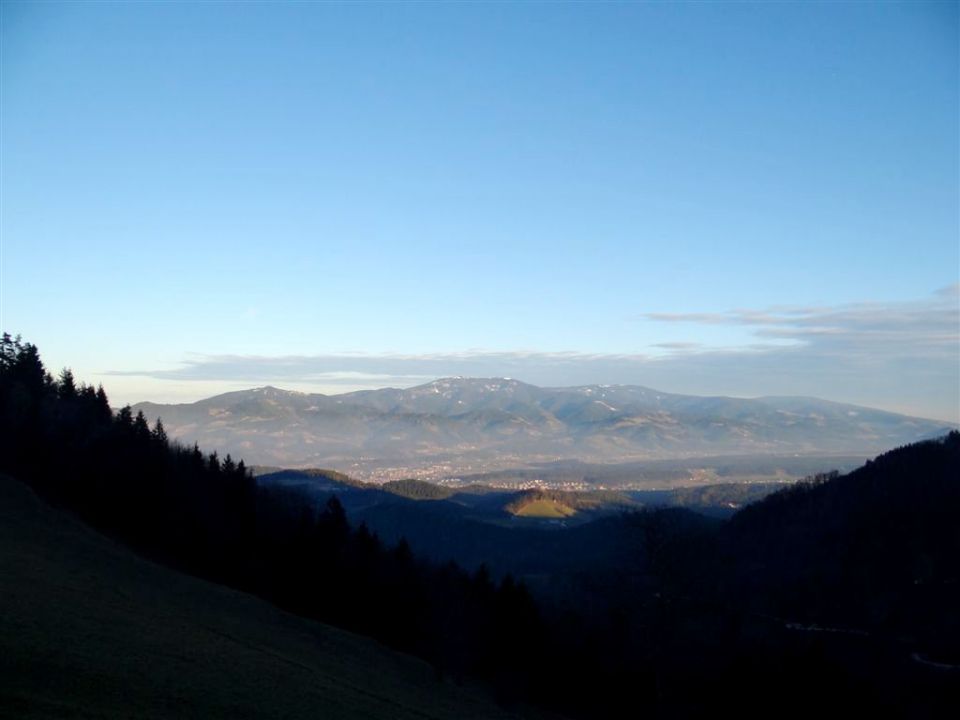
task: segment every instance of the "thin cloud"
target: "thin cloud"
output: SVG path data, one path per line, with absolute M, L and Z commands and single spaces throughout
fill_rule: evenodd
M 956 283 L 943 287 L 936 291 L 937 296 L 949 298 L 960 298 L 960 283 Z
M 652 347 L 656 347 L 674 351 L 688 351 L 697 350 L 704 347 L 702 343 L 697 342 L 677 341 L 671 342 L 664 342 L 652 344 Z
M 651 353 L 611 354 L 527 351 L 499 352 L 476 350 L 448 353 L 408 354 L 376 354 L 350 353 L 278 356 L 246 355 L 194 355 L 172 370 L 115 371 L 110 374 L 178 381 L 226 381 L 250 384 L 295 384 L 314 387 L 321 392 L 337 392 L 339 387 L 407 387 L 445 376 L 491 377 L 506 376 L 543 386 L 564 386 L 599 383 L 643 385 L 670 392 L 710 395 L 811 395 L 953 421 L 960 421 L 960 309 L 949 287 L 922 301 L 895 303 L 860 303 L 834 307 L 802 308 L 742 309 L 719 313 L 650 313 L 643 316 L 647 321 L 699 325 L 728 325 L 752 327 L 753 340 L 736 347 L 708 347 L 691 338 L 651 344 Z
M 960 345 L 960 310 L 955 303 L 949 302 L 957 286 L 951 286 L 937 292 L 929 300 L 900 303 L 861 303 L 828 308 L 780 308 L 773 310 L 736 310 L 720 313 L 648 313 L 642 317 L 657 322 L 741 326 L 753 326 L 755 337 L 794 341 L 806 347 L 804 352 L 851 356 L 881 353 L 887 357 L 939 356 L 957 358 Z
M 556 371 L 558 375 L 582 367 L 642 363 L 650 358 L 646 355 L 609 355 L 572 352 L 487 352 L 477 350 L 454 353 L 367 355 L 354 353 L 300 356 L 199 355 L 187 359 L 179 368 L 163 370 L 125 371 L 109 371 L 110 375 L 151 377 L 157 379 L 186 381 L 235 380 L 262 381 L 333 382 L 343 379 L 343 384 L 357 384 L 358 380 L 365 379 L 379 387 L 384 386 L 386 380 L 395 380 L 399 384 L 408 384 L 413 380 L 423 380 L 452 375 L 473 376 L 515 375 Z
M 673 322 L 706 324 L 730 324 L 731 319 L 727 314 L 717 313 L 646 313 L 638 317 L 641 319 L 647 319 L 662 322 Z

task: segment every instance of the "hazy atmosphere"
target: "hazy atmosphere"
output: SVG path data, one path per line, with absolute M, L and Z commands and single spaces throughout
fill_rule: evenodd
M 703 4 L 606 4 L 2 3 L 2 326 L 41 346 L 49 368 L 71 365 L 80 379 L 106 385 L 113 403 L 191 401 L 223 391 L 265 385 L 327 393 L 388 386 L 407 387 L 445 376 L 508 376 L 539 385 L 640 384 L 671 392 L 707 395 L 812 395 L 955 422 L 960 419 L 957 3 Z
M 212 720 L 676 720 L 691 718 L 899 718 L 942 720 L 960 700 L 960 1 L 608 1 L 0 0 L 0 717 L 202 718 Z

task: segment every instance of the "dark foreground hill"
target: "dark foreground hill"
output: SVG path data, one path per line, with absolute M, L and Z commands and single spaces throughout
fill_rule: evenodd
M 440 680 L 427 663 L 386 649 L 373 641 L 286 613 L 256 598 L 154 565 L 38 499 L 24 484 L 0 474 L 0 716 L 21 718 L 126 717 L 151 718 L 507 718 L 517 716 L 498 707 L 482 692 Z
M 956 431 L 943 438 L 892 450 L 847 475 L 814 478 L 771 495 L 739 511 L 722 533 L 720 565 L 725 566 L 730 600 L 808 622 L 854 627 L 904 642 L 922 654 L 930 654 L 954 665 L 960 662 L 960 435 Z

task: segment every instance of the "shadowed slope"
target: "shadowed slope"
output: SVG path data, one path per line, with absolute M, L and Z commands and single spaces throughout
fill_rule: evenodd
M 372 641 L 285 613 L 255 598 L 150 563 L 39 500 L 27 487 L 7 476 L 0 478 L 0 710 L 17 717 L 262 718 L 482 718 L 513 717 L 478 692 L 441 682 L 425 663 L 386 649 Z

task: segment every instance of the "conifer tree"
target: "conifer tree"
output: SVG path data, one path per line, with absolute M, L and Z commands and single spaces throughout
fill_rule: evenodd
M 68 368 L 64 368 L 59 376 L 58 389 L 59 397 L 63 400 L 71 400 L 77 398 L 77 389 L 72 371 Z
M 231 476 L 235 473 L 236 469 L 236 465 L 233 460 L 229 452 L 222 464 L 222 471 L 226 474 Z
M 161 419 L 158 416 L 152 435 L 153 439 L 161 446 L 166 446 L 168 443 L 168 437 Z
M 112 419 L 113 415 L 106 393 L 102 385 L 99 385 L 96 393 L 97 403 L 97 419 L 101 422 L 107 422 Z
M 133 423 L 133 418 L 131 406 L 127 405 L 119 410 L 116 417 L 117 424 L 122 427 L 132 427 Z
M 138 411 L 137 415 L 133 421 L 132 426 L 136 437 L 141 440 L 147 440 L 152 436 L 146 419 L 142 411 Z

